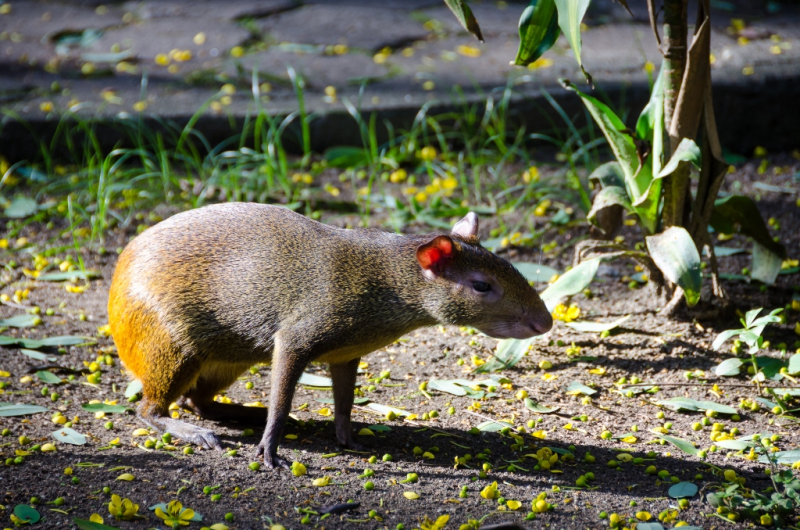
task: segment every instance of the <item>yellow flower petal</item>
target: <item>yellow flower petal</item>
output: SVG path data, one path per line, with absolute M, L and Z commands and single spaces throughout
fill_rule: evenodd
M 417 492 L 407 491 L 403 493 L 404 497 L 410 500 L 415 500 L 419 498 L 420 496 Z
M 132 474 L 128 473 L 123 473 L 116 478 L 116 480 L 129 481 L 133 481 L 135 477 Z

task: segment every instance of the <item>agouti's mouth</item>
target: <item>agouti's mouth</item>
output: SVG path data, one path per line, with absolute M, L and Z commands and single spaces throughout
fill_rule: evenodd
M 507 339 L 525 339 L 546 333 L 551 329 L 553 321 L 549 313 L 545 313 L 539 317 L 524 317 L 521 319 L 516 318 L 503 321 L 495 321 L 476 326 L 479 330 L 489 336 L 500 340 Z

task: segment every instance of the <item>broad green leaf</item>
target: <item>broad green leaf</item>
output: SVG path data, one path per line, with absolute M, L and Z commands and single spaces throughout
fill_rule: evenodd
M 719 447 L 739 451 L 743 451 L 755 446 L 755 442 L 750 442 L 739 440 L 719 440 L 714 443 Z
M 516 57 L 513 64 L 522 66 L 526 66 L 535 61 L 551 48 L 557 39 L 559 34 L 558 16 L 556 10 L 555 0 L 531 0 L 529 4 L 523 11 L 518 24 L 518 29 L 520 41 Z
M 539 336 L 521 340 L 517 339 L 505 339 L 498 342 L 494 356 L 485 363 L 475 368 L 472 372 L 477 374 L 486 373 L 490 373 L 501 369 L 513 367 L 519 362 Z
M 38 522 L 41 518 L 40 513 L 29 505 L 22 504 L 15 506 L 13 514 L 25 523 L 30 524 L 34 524 Z
M 701 154 L 700 149 L 694 141 L 685 137 L 680 143 L 678 147 L 668 162 L 660 172 L 654 176 L 659 179 L 671 175 L 678 167 L 681 162 L 689 162 L 700 168 L 701 160 Z
M 11 218 L 25 218 L 38 212 L 38 206 L 35 200 L 27 197 L 17 197 L 11 201 L 9 205 L 5 209 L 5 216 Z
M 19 350 L 23 354 L 29 357 L 40 361 L 44 361 L 53 362 L 57 361 L 57 357 L 49 355 L 33 350 L 25 349 L 23 348 Z
M 72 271 L 57 272 L 41 274 L 35 279 L 39 281 L 54 281 L 52 282 L 66 281 L 76 279 L 86 280 L 100 277 L 99 271 L 89 270 L 83 271 L 77 270 Z
M 742 253 L 746 253 L 748 251 L 744 249 L 716 246 L 714 248 L 714 253 L 716 257 L 725 257 Z
M 63 383 L 63 380 L 56 375 L 48 371 L 44 370 L 40 370 L 36 372 L 36 376 L 40 379 L 39 380 L 45 383 L 55 385 Z
M 716 232 L 728 234 L 735 233 L 738 226 L 740 232 L 752 238 L 782 259 L 786 259 L 786 251 L 783 245 L 774 241 L 756 205 L 751 198 L 738 195 L 730 195 L 716 200 L 709 224 Z
M 451 381 L 445 380 L 431 380 L 428 384 L 428 389 L 435 390 L 442 392 L 448 393 L 457 396 L 464 396 L 467 394 L 466 390 L 462 387 L 458 385 Z
M 473 34 L 482 42 L 484 40 L 478 23 L 469 6 L 464 0 L 444 0 L 446 5 L 453 13 L 461 25 L 468 31 Z
M 782 258 L 765 247 L 756 241 L 753 241 L 753 250 L 751 258 L 751 278 L 759 281 L 767 285 L 773 285 L 781 271 L 782 262 Z
M 715 374 L 719 376 L 728 377 L 739 375 L 741 366 L 744 364 L 740 359 L 735 358 L 731 358 L 724 361 L 715 367 L 714 370 Z
M 787 368 L 789 374 L 791 375 L 800 374 L 800 353 L 796 353 L 790 357 Z
M 699 449 L 696 448 L 690 441 L 676 437 L 667 435 L 660 434 L 656 433 L 660 438 L 670 443 L 685 453 L 695 457 L 699 453 Z
M 574 295 L 584 290 L 592 281 L 596 273 L 600 263 L 600 258 L 594 258 L 582 262 L 578 265 L 560 276 L 555 282 L 550 285 L 540 294 L 540 298 L 543 300 L 549 311 L 553 310 L 561 298 Z
M 655 522 L 638 522 L 636 525 L 636 530 L 665 530 L 662 524 Z
M 628 315 L 611 322 L 599 322 L 577 321 L 564 323 L 569 327 L 577 331 L 582 332 L 601 333 L 616 328 L 626 321 L 631 318 L 632 315 Z
M 582 64 L 581 55 L 582 48 L 581 33 L 581 22 L 590 3 L 590 0 L 555 0 L 558 13 L 558 25 L 566 37 L 575 55 L 576 60 L 588 82 L 591 83 L 591 77 L 585 70 Z
M 512 262 L 512 265 L 530 282 L 548 282 L 556 275 L 561 274 L 555 269 L 545 265 L 522 262 Z
M 684 411 L 697 411 L 714 410 L 719 413 L 726 414 L 736 414 L 736 409 L 729 406 L 707 401 L 696 400 L 680 396 L 656 402 L 658 404 L 669 408 L 677 412 Z
M 18 404 L 4 403 L 0 402 L 0 417 L 5 417 L 20 416 L 45 412 L 47 412 L 48 408 L 35 405 Z
M 392 431 L 391 427 L 390 427 L 386 425 L 370 425 L 366 428 L 375 432 L 388 432 Z
M 366 406 L 382 414 L 386 414 L 390 411 L 394 413 L 398 416 L 407 416 L 411 414 L 411 413 L 405 410 L 400 409 L 388 406 L 375 403 L 371 403 Z
M 654 161 L 654 156 L 651 152 L 646 158 L 643 165 L 639 169 L 634 178 L 629 181 L 627 189 L 629 194 L 633 195 L 637 190 L 641 189 L 645 190 L 638 199 L 633 200 L 632 205 L 634 210 L 638 216 L 647 234 L 652 234 L 656 232 L 658 225 L 658 217 L 659 207 L 661 200 L 661 192 L 662 184 L 659 179 L 654 179 L 652 170 Z
M 48 346 L 67 346 L 94 342 L 92 338 L 73 336 L 60 336 L 41 339 L 28 339 L 4 336 L 0 335 L 0 346 L 6 346 L 17 345 L 31 349 L 36 349 Z
M 298 382 L 299 385 L 309 386 L 314 387 L 325 388 L 332 387 L 333 383 L 331 379 L 325 376 L 321 376 L 304 372 L 301 376 Z
M 700 299 L 700 291 L 702 283 L 699 254 L 693 240 L 685 228 L 674 226 L 659 234 L 646 237 L 646 242 L 650 256 L 669 281 L 680 286 L 683 290 L 687 304 L 691 307 L 697 304 Z
M 363 148 L 344 146 L 339 147 L 331 147 L 324 152 L 324 157 L 328 165 L 332 167 L 342 168 L 346 168 L 365 165 L 369 160 L 369 153 Z
M 731 338 L 739 334 L 744 330 L 741 329 L 735 329 L 731 330 L 727 330 L 721 333 L 717 336 L 712 344 L 712 350 L 718 350 L 722 345 L 724 343 Z
M 544 406 L 536 402 L 529 398 L 525 398 L 524 403 L 527 408 L 532 411 L 542 414 L 547 414 L 557 412 L 561 407 L 552 407 L 552 408 Z
M 606 208 L 614 206 L 620 206 L 629 211 L 634 211 L 626 190 L 618 186 L 609 186 L 601 189 L 594 198 L 591 210 L 587 213 L 587 218 L 594 223 L 598 212 Z
M 617 187 L 625 187 L 625 174 L 622 169 L 619 162 L 614 161 L 603 164 L 599 166 L 590 174 L 589 179 L 591 180 L 595 180 L 600 184 L 601 188 L 616 186 Z
M 72 521 L 76 526 L 82 530 L 119 530 L 118 527 L 109 526 L 101 523 L 97 523 L 89 520 L 77 518 L 73 518 Z
M 0 327 L 8 327 L 23 328 L 36 326 L 42 323 L 42 319 L 38 315 L 28 314 L 20 314 L 1 320 L 0 321 Z
M 506 422 L 496 421 L 486 421 L 476 426 L 477 429 L 483 432 L 497 432 L 507 427 L 514 429 L 513 425 Z
M 124 413 L 127 411 L 132 409 L 124 405 L 112 405 L 104 403 L 86 403 L 81 405 L 81 408 L 87 411 L 95 413 L 97 412 L 114 413 Z
M 759 371 L 763 374 L 766 379 L 777 381 L 783 378 L 781 373 L 780 375 L 780 369 L 784 367 L 783 361 L 779 359 L 764 356 L 756 357 L 756 365 Z
M 597 390 L 576 381 L 569 384 L 565 391 L 566 393 L 575 395 L 582 394 L 588 396 L 593 396 L 599 392 Z
M 141 381 L 137 380 L 132 380 L 127 386 L 125 390 L 124 395 L 126 398 L 130 398 L 135 395 L 141 393 L 143 389 L 143 385 Z
M 668 491 L 669 496 L 676 499 L 686 498 L 690 498 L 694 496 L 698 491 L 698 487 L 694 484 L 690 482 L 680 482 L 670 487 Z
M 650 151 L 653 155 L 652 168 L 652 172 L 654 175 L 659 173 L 661 169 L 661 160 L 663 155 L 664 145 L 663 137 L 664 131 L 664 69 L 663 63 L 652 89 L 650 99 L 637 120 L 636 131 L 637 137 L 650 143 Z
M 57 430 L 51 433 L 54 438 L 59 441 L 70 444 L 75 445 L 86 445 L 86 437 L 82 434 L 70 428 L 65 427 Z
M 783 464 L 790 465 L 796 462 L 800 462 L 800 450 L 790 450 L 788 451 L 780 451 L 772 454 L 773 459 L 775 459 L 779 464 Z M 766 455 L 762 455 L 759 459 L 759 462 L 763 463 L 767 463 L 768 459 Z

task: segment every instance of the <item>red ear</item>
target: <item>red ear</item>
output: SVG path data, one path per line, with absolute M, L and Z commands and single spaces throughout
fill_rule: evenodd
M 453 241 L 447 236 L 438 236 L 431 241 L 418 247 L 416 253 L 417 258 L 420 265 L 424 270 L 430 271 L 434 271 L 444 266 L 454 255 L 454 250 Z

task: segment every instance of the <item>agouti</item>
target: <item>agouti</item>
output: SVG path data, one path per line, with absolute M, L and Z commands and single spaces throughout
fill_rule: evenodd
M 125 367 L 143 384 L 143 398 L 138 410 L 142 420 L 154 428 L 206 448 L 222 448 L 213 431 L 170 418 L 169 407 L 174 401 L 208 419 L 267 423 L 258 451 L 269 467 L 288 466 L 277 454 L 281 433 L 289 413 L 295 386 L 305 367 L 312 361 L 328 362 L 333 382 L 336 436 L 343 447 L 356 447 L 350 421 L 359 358 L 390 343 L 414 329 L 439 323 L 472 326 L 495 338 L 526 338 L 549 331 L 553 319 L 533 288 L 510 263 L 479 246 L 477 216 L 472 212 L 455 224 L 449 234 L 406 236 L 370 229 L 341 229 L 321 224 L 282 207 L 247 203 L 226 203 L 180 213 L 152 227 L 134 239 L 121 254 L 110 289 L 109 312 L 111 332 Z M 214 402 L 214 397 L 256 363 L 271 363 L 270 409 Z

